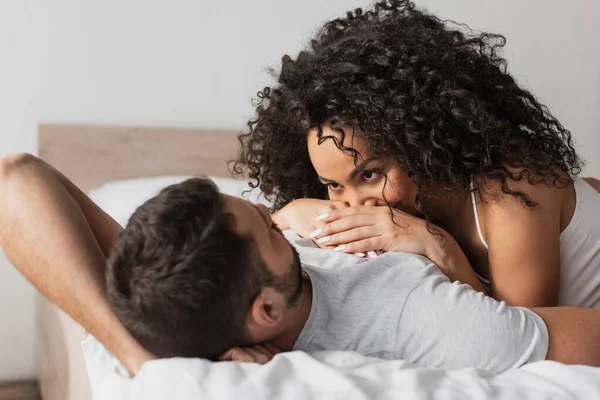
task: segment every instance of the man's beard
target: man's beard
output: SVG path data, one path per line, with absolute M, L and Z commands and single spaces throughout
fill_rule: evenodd
M 270 273 L 265 286 L 268 286 L 273 288 L 284 295 L 288 304 L 288 307 L 294 307 L 301 296 L 303 287 L 303 276 L 300 258 L 296 249 L 290 243 L 290 247 L 292 251 L 293 259 L 288 272 L 282 276 L 277 276 L 271 273 Z
M 288 307 L 294 307 L 301 296 L 303 287 L 303 275 L 300 258 L 298 253 L 294 246 L 290 246 L 293 254 L 293 259 L 290 272 L 291 276 L 295 275 L 295 288 L 290 292 L 290 296 L 288 298 Z

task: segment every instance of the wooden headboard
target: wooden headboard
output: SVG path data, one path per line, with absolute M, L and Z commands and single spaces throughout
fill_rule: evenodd
M 238 131 L 226 130 L 97 126 L 82 125 L 40 125 L 38 130 L 39 140 L 39 156 L 64 174 L 86 192 L 108 181 L 165 175 L 208 175 L 224 177 L 230 177 L 227 162 L 235 157 L 238 147 L 237 139 Z M 87 372 L 81 349 L 81 341 L 85 339 L 85 333 L 72 319 L 39 294 L 36 303 L 36 350 L 38 365 L 38 379 L 43 400 L 92 400 Z
M 240 132 L 233 130 L 125 127 L 81 125 L 40 125 L 38 130 L 39 140 L 39 156 L 64 174 L 85 191 L 96 187 L 105 182 L 114 180 L 166 175 L 189 175 L 202 174 L 223 177 L 230 177 L 227 162 L 235 157 L 238 147 L 237 137 Z

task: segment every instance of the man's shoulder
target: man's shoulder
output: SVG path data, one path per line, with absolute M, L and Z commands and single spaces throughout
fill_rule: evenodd
M 367 294 L 371 299 L 396 300 L 394 307 L 399 307 L 410 292 L 432 277 L 436 277 L 440 280 L 447 281 L 447 277 L 427 258 L 405 253 L 386 253 L 374 259 L 360 259 L 354 256 L 335 254 L 306 262 L 302 262 L 303 269 L 311 278 L 316 288 L 327 292 L 329 299 L 339 296 L 346 299 L 358 297 L 362 298 Z
M 337 253 L 320 249 L 317 253 L 307 254 L 301 251 L 302 268 L 310 275 L 312 280 L 319 281 L 319 286 L 327 286 L 329 290 L 337 292 L 349 290 L 362 292 L 372 290 L 376 287 L 386 291 L 393 297 L 397 295 L 401 297 L 420 285 L 429 278 L 438 277 L 442 280 L 448 279 L 428 258 L 406 253 L 385 253 L 374 259 L 361 259 L 354 256 Z M 360 282 L 360 288 L 354 287 Z
M 428 258 L 413 254 L 397 252 L 386 252 L 374 259 L 367 260 L 361 267 L 371 271 L 375 275 L 390 275 L 401 277 L 405 279 L 412 279 L 420 282 L 429 277 L 436 276 L 445 276 L 437 266 Z

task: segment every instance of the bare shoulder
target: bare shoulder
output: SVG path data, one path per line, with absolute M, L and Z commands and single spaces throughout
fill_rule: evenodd
M 511 205 L 519 205 L 528 209 L 545 208 L 555 209 L 570 201 L 575 195 L 571 178 L 561 171 L 559 179 L 552 179 L 524 171 L 509 169 L 509 171 L 516 179 L 507 178 L 504 182 L 500 180 L 485 176 L 478 176 L 475 181 L 476 193 L 484 208 L 498 209 Z
M 561 172 L 559 180 L 553 180 L 526 172 L 522 173 L 516 170 L 509 170 L 517 179 L 507 178 L 505 182 L 489 177 L 481 176 L 476 178 L 475 185 L 478 190 L 476 194 L 483 219 L 498 221 L 523 217 L 528 214 L 528 218 L 547 218 L 551 216 L 554 221 L 555 217 L 560 226 L 560 230 L 567 226 L 574 212 L 576 199 L 575 192 L 571 178 L 565 173 Z
M 478 191 L 474 194 L 478 200 L 478 212 L 481 229 L 488 244 L 489 273 L 494 297 L 513 305 L 536 306 L 552 306 L 557 304 L 560 276 L 560 233 L 566 219 L 570 220 L 573 213 L 575 196 L 572 183 L 567 174 L 562 182 L 549 182 L 541 177 L 524 174 L 517 175 L 520 179 L 507 178 L 504 182 L 488 177 L 481 177 L 474 182 Z M 569 217 L 567 210 L 572 199 L 573 204 Z

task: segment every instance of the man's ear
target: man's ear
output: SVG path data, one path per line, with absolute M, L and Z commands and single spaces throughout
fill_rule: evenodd
M 286 303 L 285 297 L 283 295 L 272 288 L 268 287 L 264 287 L 259 295 L 255 299 L 252 304 L 248 316 L 251 324 L 263 328 L 272 328 L 278 325 L 281 320 L 283 319 Z

